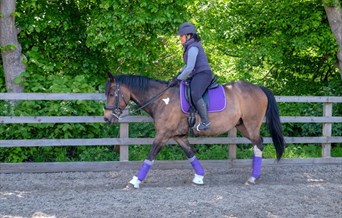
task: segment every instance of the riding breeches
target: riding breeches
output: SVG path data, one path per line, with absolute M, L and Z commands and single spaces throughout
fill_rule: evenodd
M 204 93 L 210 84 L 212 79 L 212 72 L 210 71 L 204 71 L 197 73 L 194 76 L 193 74 L 190 85 L 191 89 L 191 97 L 193 102 L 195 103 L 200 99 L 201 99 Z

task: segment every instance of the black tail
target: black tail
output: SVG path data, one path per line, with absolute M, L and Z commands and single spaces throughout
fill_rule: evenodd
M 268 105 L 266 115 L 266 122 L 267 126 L 272 138 L 273 143 L 275 147 L 278 162 L 281 158 L 284 152 L 285 148 L 285 143 L 283 135 L 279 112 L 278 109 L 277 103 L 273 94 L 270 90 L 264 87 L 260 86 L 260 87 L 266 95 L 268 99 Z

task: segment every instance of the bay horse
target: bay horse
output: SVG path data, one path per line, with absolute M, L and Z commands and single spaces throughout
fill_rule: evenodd
M 167 82 L 154 79 L 142 76 L 130 75 L 121 75 L 115 76 L 109 72 L 105 88 L 106 102 L 104 113 L 104 120 L 110 124 L 117 122 L 126 107 L 130 101 L 134 102 L 149 114 L 153 118 L 156 131 L 156 135 L 151 148 L 137 175 L 129 182 L 135 188 L 139 188 L 141 182 L 145 179 L 150 168 L 164 144 L 170 139 L 174 139 L 185 153 L 195 171 L 195 175 L 192 182 L 196 184 L 203 184 L 204 170 L 196 156 L 193 147 L 189 142 L 187 138 L 189 127 L 186 114 L 180 109 L 180 103 L 179 84 L 173 87 L 169 87 Z M 243 81 L 236 81 L 222 85 L 224 90 L 227 102 L 225 109 L 219 112 L 209 113 L 209 119 L 211 122 L 211 129 L 204 131 L 199 131 L 194 130 L 195 135 L 200 136 L 205 136 L 222 134 L 235 127 L 241 134 L 252 142 L 254 151 L 252 165 L 252 172 L 246 184 L 255 184 L 256 179 L 260 177 L 261 171 L 262 159 L 263 141 L 260 135 L 260 128 L 265 117 L 267 126 L 275 148 L 277 160 L 279 161 L 283 154 L 285 146 L 277 103 L 273 94 L 269 89 Z M 196 114 L 197 122 L 201 119 Z

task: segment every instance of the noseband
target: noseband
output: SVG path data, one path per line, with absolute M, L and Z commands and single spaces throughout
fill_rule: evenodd
M 123 110 L 126 109 L 119 106 L 120 100 L 120 96 L 125 102 L 127 106 L 127 103 L 124 98 L 120 91 L 120 83 L 118 82 L 116 82 L 116 88 L 114 96 L 115 94 L 115 104 L 116 105 L 112 106 L 105 105 L 104 109 L 106 110 L 110 110 L 112 111 L 112 115 L 116 117 L 118 119 L 120 119 L 121 114 L 122 116 Z

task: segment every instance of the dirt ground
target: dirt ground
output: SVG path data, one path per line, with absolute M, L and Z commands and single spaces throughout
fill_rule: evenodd
M 334 218 L 342 217 L 342 166 L 338 164 L 328 165 L 267 166 L 263 168 L 262 176 L 258 181 L 257 185 L 247 186 L 243 184 L 249 176 L 250 167 L 240 167 L 228 169 L 206 169 L 205 184 L 201 186 L 191 184 L 193 174 L 192 170 L 158 170 L 152 168 L 146 181 L 142 183 L 140 189 L 127 189 L 126 185 L 138 169 L 134 170 L 107 172 L 36 173 L 10 174 L 0 174 L 0 217 L 7 218 L 32 217 L 36 218 L 49 217 L 76 217 L 159 217 L 283 217 L 330 217 Z

